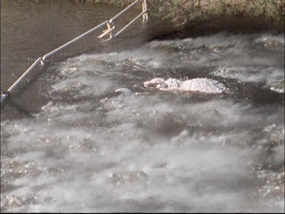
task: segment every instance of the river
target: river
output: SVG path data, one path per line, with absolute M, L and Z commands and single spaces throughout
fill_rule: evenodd
M 235 34 L 224 31 L 215 34 L 168 40 L 151 40 L 154 34 L 162 34 L 164 30 L 154 22 L 144 25 L 139 21 L 116 39 L 108 43 L 102 42 L 93 34 L 52 57 L 45 65 L 32 73 L 1 105 L 1 212 L 284 212 L 284 34 L 271 31 L 248 34 Z M 1 91 L 6 90 L 36 59 L 117 14 L 122 8 L 99 5 L 90 2 L 44 1 L 37 3 L 33 1 L 1 0 Z M 167 91 L 145 88 L 143 83 L 155 77 L 180 79 L 207 78 L 219 81 L 228 88 L 228 92 L 217 94 L 208 94 L 196 92 Z M 140 13 L 136 10 L 118 22 L 118 26 L 125 24 L 131 15 Z M 133 92 L 128 94 L 114 92 L 119 88 L 127 88 Z

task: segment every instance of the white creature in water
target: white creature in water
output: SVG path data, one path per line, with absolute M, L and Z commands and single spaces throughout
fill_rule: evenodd
M 201 92 L 209 94 L 216 94 L 226 92 L 227 94 L 230 90 L 221 83 L 215 80 L 204 78 L 197 78 L 189 80 L 184 80 L 184 81 L 172 78 L 167 79 L 166 81 L 162 78 L 155 78 L 151 80 L 144 82 L 144 87 L 149 88 L 156 88 L 162 91 L 186 91 Z M 126 88 L 119 88 L 114 92 L 118 92 L 123 93 L 127 95 L 132 93 L 132 91 Z
M 182 81 L 177 79 L 170 78 L 165 81 L 163 78 L 155 78 L 151 80 L 144 82 L 144 87 L 148 88 L 149 87 L 155 87 L 162 91 L 173 91 L 177 90 L 182 91 L 186 91 L 201 92 L 211 94 L 215 94 L 224 92 L 228 92 L 228 89 L 221 83 L 215 80 L 204 78 L 197 78 L 189 80 Z

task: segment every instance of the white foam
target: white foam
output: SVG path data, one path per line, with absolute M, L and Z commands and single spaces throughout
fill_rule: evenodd
M 219 75 L 218 68 L 233 69 L 233 76 L 219 76 L 223 78 L 236 78 L 242 81 L 258 82 L 267 80 L 269 83 L 284 77 L 280 73 L 280 63 L 269 56 L 267 61 L 261 62 L 264 58 L 245 58 L 252 54 L 248 45 L 261 35 L 229 35 L 224 33 L 206 37 L 176 41 L 153 42 L 137 50 L 117 53 L 84 55 L 70 59 L 60 64 L 57 71 L 60 78 L 53 81 L 50 95 L 54 100 L 41 108 L 40 112 L 32 118 L 1 122 L 1 142 L 6 150 L 1 157 L 1 180 L 5 186 L 14 185 L 11 189 L 6 190 L 1 196 L 16 195 L 22 198 L 32 195 L 36 202 L 26 202 L 19 207 L 10 205 L 7 211 L 50 212 L 194 212 L 253 212 L 266 211 L 281 212 L 284 207 L 284 199 L 272 194 L 264 195 L 262 191 L 266 191 L 268 186 L 261 182 L 270 178 L 271 174 L 265 170 L 260 181 L 256 169 L 261 164 L 272 163 L 277 165 L 284 160 L 284 111 L 283 106 L 260 106 L 246 100 L 236 100 L 234 96 L 224 97 L 188 94 L 189 93 L 160 93 L 143 90 L 143 82 L 158 76 L 166 78 L 175 73 L 172 69 L 182 67 L 190 72 L 196 69 L 190 66 L 210 67 L 208 75 Z M 143 92 L 139 94 L 134 93 L 130 96 L 114 95 L 115 89 L 126 87 Z M 68 94 L 61 90 L 64 85 L 68 84 L 72 86 L 75 81 L 87 87 L 76 88 Z M 160 44 L 177 48 L 179 52 L 157 48 Z M 192 51 L 200 58 L 196 61 L 185 57 Z M 268 153 L 267 146 L 273 146 L 272 152 Z M 78 98 L 71 101 L 69 95 Z M 142 86 L 139 90 L 134 84 Z M 279 145 L 274 145 L 277 138 Z

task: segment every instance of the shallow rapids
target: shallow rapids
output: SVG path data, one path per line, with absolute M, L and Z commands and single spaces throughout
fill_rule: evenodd
M 42 93 L 51 101 L 42 107 L 38 113 L 23 119 L 1 121 L 1 207 L 4 212 L 197 212 L 284 212 L 284 35 L 271 34 L 235 35 L 224 32 L 214 35 L 180 40 L 152 41 L 135 50 L 97 54 L 84 54 L 53 65 L 39 80 L 50 86 Z M 229 89 L 228 93 L 214 94 L 179 91 L 159 91 L 144 87 L 143 83 L 156 77 L 181 79 L 207 78 L 219 81 Z M 129 94 L 114 92 L 119 88 L 126 88 L 134 92 Z

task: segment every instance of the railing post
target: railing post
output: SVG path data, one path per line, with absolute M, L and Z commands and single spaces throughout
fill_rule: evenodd
M 109 21 L 106 23 L 107 29 L 103 31 L 103 33 L 97 37 L 100 38 L 101 38 L 108 34 L 109 34 L 109 39 L 112 39 L 114 37 L 113 32 L 113 31 L 115 28 L 115 26 L 113 22 L 112 21 L 111 19 L 110 21 Z
M 143 16 L 143 23 L 146 23 L 148 20 L 147 5 L 146 0 L 143 0 L 142 5 L 142 12 L 145 12 Z
M 111 39 L 116 37 L 120 34 L 128 27 L 133 23 L 139 18 L 142 16 L 143 18 L 143 23 L 145 23 L 148 21 L 147 6 L 146 0 L 140 0 L 136 0 L 126 8 L 118 14 L 112 18 L 111 18 L 107 24 L 107 28 L 108 29 L 104 30 L 102 34 L 98 36 L 98 38 L 102 38 L 107 35 L 109 34 L 109 39 L 104 40 L 104 41 L 108 41 Z M 116 19 L 131 8 L 136 4 L 140 2 L 141 1 L 142 1 L 142 12 L 136 17 L 121 29 L 114 35 L 113 36 L 113 31 L 115 28 L 115 26 L 113 22 Z

